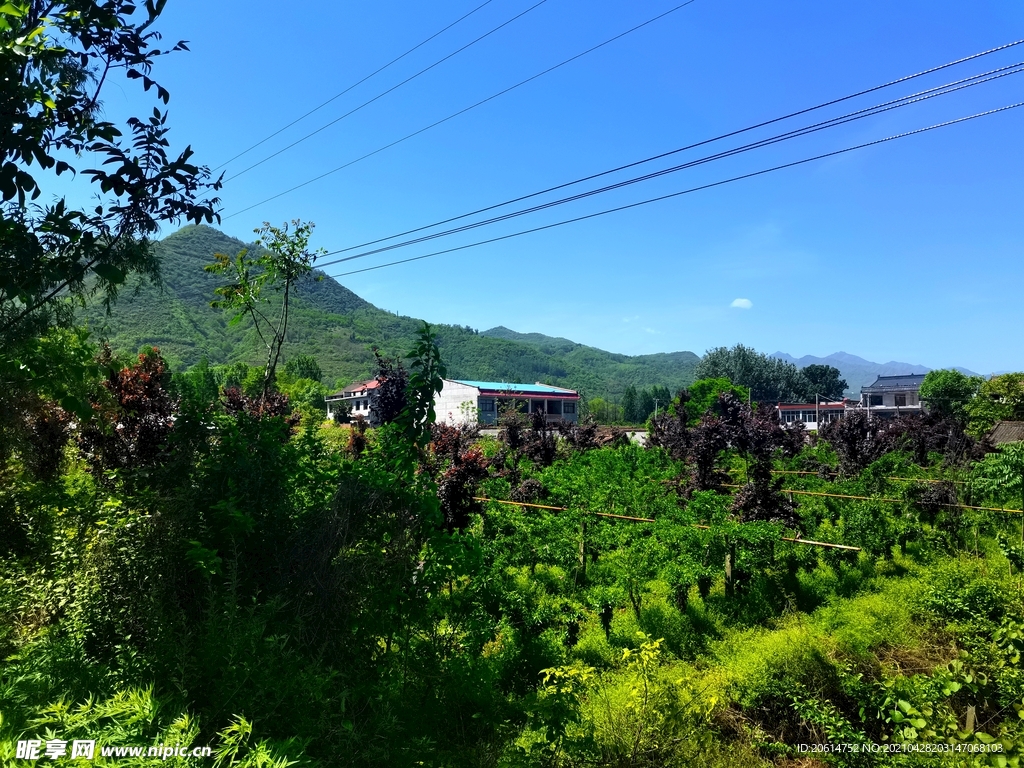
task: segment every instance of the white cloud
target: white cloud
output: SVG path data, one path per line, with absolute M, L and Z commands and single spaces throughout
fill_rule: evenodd
M 752 308 L 753 304 L 751 300 L 744 298 L 738 298 L 733 300 L 730 306 L 734 308 L 746 309 L 748 310 Z
M 644 328 L 643 330 L 648 333 L 651 334 L 660 334 L 660 331 L 655 330 L 651 328 Z

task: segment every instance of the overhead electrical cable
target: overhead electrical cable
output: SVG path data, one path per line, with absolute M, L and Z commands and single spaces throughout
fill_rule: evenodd
M 691 4 L 697 0 L 688 0 L 652 18 L 536 74 L 488 97 L 403 137 L 324 173 L 224 217 L 225 220 L 233 217 L 297 190 L 342 170 L 453 119 L 535 80 L 667 16 Z
M 1024 101 L 1012 104 L 887 137 L 760 170 L 718 181 L 569 219 L 422 255 L 337 274 L 330 277 L 337 278 L 417 261 L 440 255 L 464 250 L 582 221 L 721 186 L 738 181 L 756 177 L 854 151 L 980 118 L 993 115 L 1024 106 Z
M 361 110 L 386 95 L 394 91 L 476 44 L 535 9 L 544 4 L 548 0 L 540 0 L 537 3 L 497 26 L 458 49 L 438 60 L 407 78 L 340 116 L 242 170 L 224 181 L 228 182 L 235 179 L 275 157 L 292 148 Z
M 321 109 L 347 93 L 404 58 L 483 8 L 494 0 L 485 0 L 485 1 L 448 25 L 382 66 L 297 118 L 219 165 L 212 170 L 218 170 L 263 144 Z
M 907 76 L 810 107 L 659 154 L 563 183 L 535 192 L 498 203 L 391 235 L 333 251 L 327 255 L 355 250 L 446 224 L 578 184 L 661 159 L 711 143 L 729 138 L 837 104 L 975 59 L 1013 47 L 1024 43 L 1021 39 Z
M 941 96 L 1015 74 L 1024 73 L 1024 62 L 1012 65 L 897 99 L 761 140 L 619 182 L 461 226 L 318 264 L 321 268 L 444 237 L 511 219 L 618 189 L 785 141 L 796 138 Z M 343 251 L 333 251 L 324 255 L 332 255 Z

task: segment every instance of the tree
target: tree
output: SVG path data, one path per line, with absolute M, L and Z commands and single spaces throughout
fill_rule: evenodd
M 123 367 L 111 359 L 109 348 L 105 348 L 101 362 L 107 369 L 107 377 L 102 386 L 107 396 L 97 398 L 94 418 L 82 429 L 81 442 L 96 465 L 105 470 L 114 469 L 135 470 L 155 465 L 166 454 L 168 437 L 174 426 L 178 403 L 169 391 L 171 376 L 157 348 L 151 348 L 139 354 L 137 364 Z
M 716 378 L 712 379 L 701 379 L 695 382 L 682 393 L 674 405 L 675 409 L 684 408 L 688 423 L 694 425 L 699 422 L 704 414 L 714 409 L 718 402 L 720 394 L 730 393 L 739 400 L 744 402 L 749 399 L 749 391 L 744 387 L 735 385 L 727 378 Z
M 323 372 L 315 358 L 309 355 L 299 355 L 288 361 L 285 367 L 285 371 L 296 378 L 307 379 L 322 383 Z
M 324 250 L 310 253 L 307 248 L 314 224 L 293 220 L 294 232 L 289 233 L 289 224 L 276 228 L 267 222 L 255 231 L 260 237 L 261 246 L 254 257 L 250 255 L 250 249 L 243 249 L 233 259 L 225 254 L 214 254 L 215 263 L 204 268 L 215 274 L 232 273 L 235 281 L 219 288 L 214 292 L 222 298 L 211 302 L 211 306 L 236 310 L 230 324 L 237 324 L 244 318 L 249 318 L 266 350 L 266 363 L 264 369 L 260 399 L 265 400 L 273 384 L 276 370 L 286 337 L 289 318 L 291 293 L 298 281 L 311 272 L 315 260 Z M 280 308 L 275 318 L 271 309 L 270 290 L 281 294 Z
M 976 466 L 980 488 L 998 498 L 1017 500 L 1024 509 L 1024 442 L 1005 444 L 998 452 L 989 455 Z
M 622 419 L 628 423 L 636 423 L 640 421 L 640 406 L 638 394 L 634 385 L 629 385 L 624 392 L 622 404 Z
M 978 393 L 967 405 L 966 410 L 971 426 L 971 432 L 978 436 L 986 434 L 998 420 L 1024 421 L 1024 373 L 1009 373 L 993 377 L 981 383 Z
M 651 389 L 651 394 L 652 398 L 655 402 L 655 407 L 654 412 L 659 414 L 663 411 L 667 410 L 672 400 L 672 394 L 668 387 L 655 385 Z
M 803 368 L 800 372 L 807 381 L 810 390 L 808 402 L 816 395 L 832 400 L 841 400 L 848 385 L 846 381 L 840 378 L 841 374 L 837 368 L 828 365 L 812 364 Z
M 720 347 L 708 351 L 695 368 L 694 375 L 696 379 L 726 378 L 734 384 L 748 388 L 754 400 L 768 402 L 804 402 L 813 396 L 809 382 L 795 366 L 782 360 L 770 357 L 738 343 L 733 349 Z
M 791 528 L 799 527 L 799 518 L 795 511 L 795 505 L 782 491 L 784 477 L 773 478 L 773 458 L 777 451 L 796 453 L 801 446 L 794 446 L 780 422 L 775 407 L 761 403 L 752 408 L 735 400 L 728 394 L 719 397 L 722 409 L 734 415 L 724 420 L 732 432 L 731 442 L 746 457 L 748 484 L 734 496 L 733 510 L 739 513 L 742 521 L 757 521 L 781 523 Z
M 588 410 L 590 415 L 597 423 L 604 424 L 611 424 L 622 420 L 622 411 L 621 407 L 600 397 L 594 397 L 588 401 Z
M 964 418 L 968 404 L 977 393 L 982 380 L 977 377 L 969 377 L 957 370 L 946 369 L 930 371 L 925 377 L 919 390 L 920 398 L 931 411 L 939 415 Z
M 100 96 L 117 73 L 155 92 L 158 102 L 166 105 L 170 94 L 150 76 L 156 56 L 187 49 L 183 41 L 164 51 L 151 46 L 160 36 L 151 29 L 167 0 L 145 0 L 143 18 L 135 18 L 140 8 L 127 0 L 50 2 L 15 0 L 0 6 L 0 104 L 0 375 L 0 410 L 15 416 L 5 420 L 0 444 L 17 440 L 11 432 L 25 424 L 47 382 L 65 380 L 67 355 L 57 348 L 70 338 L 51 331 L 73 325 L 73 305 L 99 294 L 108 305 L 131 274 L 158 280 L 159 268 L 150 239 L 164 222 L 218 222 L 218 198 L 200 199 L 206 192 L 220 188 L 207 169 L 194 164 L 190 146 L 176 156 L 169 152 L 167 113 L 158 106 L 145 116 L 128 118 L 124 131 L 100 117 Z M 72 175 L 92 186 L 94 200 L 79 209 L 69 203 L 66 196 L 49 192 L 40 204 L 50 172 L 60 176 Z M 60 397 L 82 416 L 89 404 L 79 397 L 73 404 L 71 390 Z
M 370 399 L 370 410 L 376 424 L 389 424 L 397 420 L 407 404 L 407 389 L 409 381 L 409 375 L 400 359 L 383 356 L 378 349 L 374 349 L 376 392 Z
M 638 403 L 638 417 L 637 422 L 644 422 L 654 413 L 654 399 L 652 394 L 648 389 L 644 389 L 639 392 Z
M 194 366 L 186 372 L 174 375 L 172 381 L 174 393 L 179 397 L 182 410 L 188 410 L 192 412 L 203 412 L 212 406 L 217 400 L 219 393 L 219 389 L 214 371 L 209 367 L 208 360 L 204 357 Z

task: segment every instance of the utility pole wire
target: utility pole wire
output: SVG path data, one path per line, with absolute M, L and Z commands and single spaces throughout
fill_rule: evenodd
M 1024 72 L 1024 61 L 1011 65 L 923 91 L 764 139 L 681 164 L 598 188 L 498 216 L 353 255 L 320 263 L 321 267 L 345 262 L 470 230 L 600 194 L 729 157 L 844 124 L 988 82 L 1010 75 Z M 325 253 L 329 256 L 344 251 L 340 250 Z
M 429 125 L 333 169 L 222 218 L 226 220 L 304 187 L 375 155 L 470 111 L 535 80 L 669 15 L 691 4 L 697 0 L 688 0 L 652 18 L 534 75 Z
M 540 0 L 537 3 L 470 42 L 402 81 L 349 111 L 279 150 L 267 156 L 225 180 L 229 182 L 303 142 L 315 135 L 355 113 L 422 75 L 444 62 L 464 51 L 530 12 L 548 1 Z
M 330 276 L 336 278 L 366 272 L 472 248 L 574 223 L 716 187 L 782 170 L 888 142 L 992 115 L 1024 106 L 1024 101 L 902 133 L 865 143 L 760 170 L 676 192 L 533 228 L 481 241 L 438 251 L 418 256 L 342 273 Z
M 216 171 L 225 166 L 256 148 L 334 101 L 412 53 L 424 45 L 458 24 L 493 1 L 494 0 L 486 0 L 482 4 L 476 7 L 450 24 L 377 69 L 320 104 L 236 155 L 225 161 L 212 170 Z
M 674 155 L 694 148 L 823 109 L 829 106 L 944 70 L 978 58 L 1009 49 L 1024 43 L 1024 38 L 955 59 L 934 67 L 812 106 L 789 114 L 696 142 L 655 156 L 563 183 L 526 195 L 394 234 L 390 236 L 329 252 L 328 256 L 374 245 L 411 234 L 543 195 L 559 189 Z M 224 217 L 228 219 L 289 194 L 300 188 L 384 151 L 393 146 L 471 110 L 488 100 L 499 96 L 528 82 L 524 81 L 513 86 L 448 117 L 381 147 L 377 150 L 286 190 L 279 194 Z M 553 70 L 602 46 L 639 29 L 636 27 L 558 64 Z M 690 3 L 684 3 L 666 12 L 671 13 Z M 552 70 L 547 70 L 529 79 L 536 79 Z M 661 16 L 656 16 L 641 26 L 654 22 Z

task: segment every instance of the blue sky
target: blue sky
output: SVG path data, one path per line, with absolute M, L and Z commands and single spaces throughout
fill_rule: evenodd
M 538 331 L 629 354 L 746 344 L 763 351 L 823 355 L 842 350 L 881 362 L 895 359 L 937 367 L 960 365 L 981 372 L 1024 368 L 1024 346 L 1014 341 L 1024 319 L 1024 151 L 1024 107 L 948 128 L 595 219 L 421 261 L 340 278 L 347 287 L 384 309 L 437 322 Z M 250 210 L 242 209 L 413 132 L 677 5 L 681 1 L 548 0 L 493 35 L 319 134 L 225 184 L 223 231 L 247 241 L 261 221 L 314 220 L 314 244 L 331 250 L 359 244 L 743 127 L 1024 37 L 1024 3 L 866 2 L 853 4 L 700 0 L 549 75 L 349 168 Z M 170 90 L 173 138 L 193 145 L 201 162 L 217 166 L 463 15 L 483 1 L 358 3 L 171 0 L 159 26 L 166 40 L 188 39 L 191 51 L 160 60 L 155 77 Z M 332 274 L 485 239 L 708 183 L 1024 100 L 1024 74 L 480 230 L 326 269 Z M 403 60 L 226 167 L 228 177 L 347 111 L 535 4 L 538 0 L 493 0 L 487 6 Z M 1024 59 L 1023 45 L 824 112 L 825 118 Z M 105 109 L 113 117 L 144 103 L 134 83 L 107 89 Z M 811 115 L 780 126 L 784 131 L 821 119 Z

